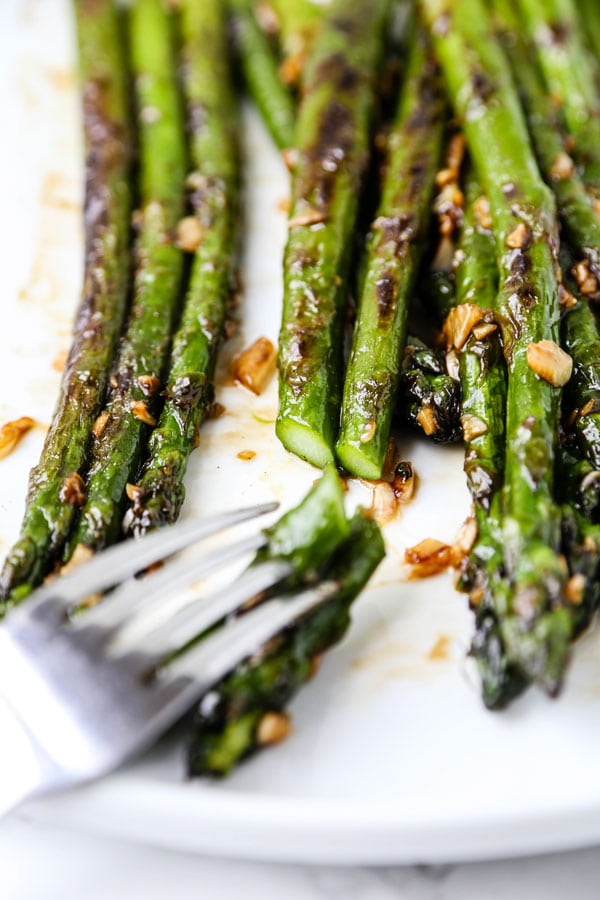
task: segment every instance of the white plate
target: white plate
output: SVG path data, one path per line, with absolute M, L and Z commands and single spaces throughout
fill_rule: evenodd
M 576 846 L 600 840 L 600 659 L 597 632 L 580 641 L 563 698 L 553 704 L 532 691 L 505 714 L 485 713 L 464 658 L 471 627 L 465 599 L 455 593 L 447 576 L 423 582 L 404 582 L 401 569 L 403 548 L 429 535 L 450 541 L 469 509 L 459 450 L 407 442 L 405 450 L 421 476 L 418 496 L 386 532 L 389 556 L 356 607 L 353 627 L 343 644 L 325 658 L 320 674 L 292 703 L 294 730 L 290 740 L 242 765 L 225 783 L 185 782 L 181 740 L 171 739 L 146 759 L 99 784 L 26 807 L 28 815 L 181 848 L 271 860 L 354 863 L 444 861 L 518 854 Z M 0 163 L 3 328 L 0 334 L 0 421 L 27 414 L 48 423 L 60 377 L 51 363 L 69 344 L 70 320 L 77 301 L 81 272 L 80 218 L 81 180 L 78 108 L 68 0 L 4 0 L 0 7 L 0 104 L 4 121 Z M 250 165 L 243 325 L 227 349 L 219 380 L 226 416 L 207 425 L 190 467 L 186 516 L 275 496 L 286 507 L 299 500 L 317 473 L 282 450 L 273 436 L 276 389 L 258 398 L 226 383 L 227 360 L 261 333 L 276 339 L 281 289 L 280 264 L 286 221 L 279 205 L 289 189 L 283 167 L 254 116 L 246 121 Z M 37 459 L 44 431 L 38 427 L 0 467 L 0 536 L 3 553 L 18 532 L 28 469 Z M 236 458 L 242 448 L 257 452 L 250 462 Z

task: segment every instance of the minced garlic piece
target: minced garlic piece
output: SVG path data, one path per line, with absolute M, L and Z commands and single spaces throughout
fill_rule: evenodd
M 20 417 L 19 419 L 7 422 L 0 428 L 0 459 L 3 459 L 12 453 L 21 439 L 35 424 L 35 420 L 29 417 Z
M 556 387 L 562 387 L 569 381 L 573 367 L 572 358 L 553 341 L 545 339 L 537 343 L 530 343 L 527 348 L 527 362 L 531 369 L 541 378 Z

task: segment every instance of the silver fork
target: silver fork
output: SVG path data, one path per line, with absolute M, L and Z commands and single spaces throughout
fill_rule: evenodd
M 276 509 L 277 504 L 266 504 L 172 527 L 103 551 L 70 573 L 37 590 L 24 604 L 9 614 L 0 629 L 0 698 L 4 700 L 4 714 L 12 729 L 13 745 L 7 743 L 6 722 L 0 725 L 0 815 L 27 797 L 68 787 L 104 775 L 149 746 L 193 706 L 203 693 L 241 660 L 257 651 L 271 636 L 331 596 L 337 586 L 327 582 L 283 599 L 269 599 L 236 616 L 246 603 L 288 576 L 292 568 L 284 561 L 268 561 L 247 570 L 232 583 L 197 602 L 176 606 L 166 601 L 184 587 L 265 544 L 262 533 L 177 561 L 169 561 L 160 570 L 136 579 L 133 574 L 199 540 Z M 100 603 L 80 615 L 69 615 L 83 600 L 116 584 L 120 585 Z M 223 619 L 226 624 L 165 664 L 173 653 Z M 7 747 L 13 747 L 14 761 L 7 756 Z M 8 769 L 9 786 L 2 783 Z

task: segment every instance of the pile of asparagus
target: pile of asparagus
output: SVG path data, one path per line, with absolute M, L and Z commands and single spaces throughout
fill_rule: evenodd
M 275 432 L 286 448 L 326 472 L 304 503 L 273 528 L 267 553 L 294 558 L 296 579 L 331 577 L 339 587 L 332 602 L 296 625 L 214 687 L 196 711 L 189 770 L 221 775 L 255 749 L 284 735 L 286 704 L 313 672 L 319 653 L 341 638 L 349 622 L 349 607 L 384 554 L 380 531 L 361 511 L 348 523 L 335 463 L 349 476 L 395 484 L 405 476 L 394 438 L 408 423 L 439 443 L 462 438 L 474 516 L 459 580 L 475 614 L 472 653 L 480 668 L 484 702 L 500 709 L 533 682 L 554 696 L 561 687 L 573 639 L 589 622 L 598 605 L 600 466 L 600 333 L 594 305 L 600 298 L 600 14 L 588 0 L 232 0 L 135 0 L 127 14 L 112 0 L 76 0 L 86 145 L 85 288 L 57 408 L 39 463 L 32 472 L 22 532 L 0 574 L 0 596 L 4 610 L 21 600 L 57 566 L 74 563 L 115 540 L 175 521 L 182 506 L 187 460 L 212 401 L 214 371 L 235 283 L 241 179 L 237 85 L 243 79 L 291 172 L 289 231 L 283 263 L 283 309 L 278 351 L 280 403 Z
M 477 534 L 460 574 L 461 587 L 468 592 L 477 623 L 472 650 L 481 671 L 484 702 L 491 708 L 503 707 L 533 681 L 553 696 L 560 690 L 573 639 L 589 622 L 598 604 L 600 419 L 600 335 L 594 304 L 600 300 L 600 69 L 597 6 L 570 0 L 418 0 L 414 3 L 331 1 L 315 24 L 315 6 L 293 2 L 295 26 L 280 8 L 278 44 L 252 15 L 252 4 L 238 0 L 236 10 L 256 39 L 245 76 L 279 145 L 291 147 L 292 199 L 284 264 L 284 305 L 279 347 L 280 403 L 277 432 L 285 447 L 318 466 L 336 460 L 349 474 L 368 479 L 392 479 L 390 436 L 406 401 L 406 384 L 426 385 L 411 409 L 424 433 L 443 439 L 461 433 L 466 447 L 465 469 L 473 500 Z M 408 375 L 417 343 L 406 335 L 416 307 L 439 328 L 435 349 L 445 352 L 445 369 L 423 366 Z M 409 16 L 402 50 L 395 49 L 390 24 L 399 7 Z M 349 361 L 342 364 L 349 295 L 357 298 Z M 376 104 L 390 78 L 388 62 L 403 63 L 399 89 Z M 433 383 L 443 373 L 460 392 L 458 401 Z M 289 131 L 290 104 L 297 104 L 294 132 Z
M 47 576 L 79 562 L 116 541 L 175 521 L 183 504 L 185 468 L 213 399 L 215 366 L 237 284 L 241 170 L 236 62 L 230 52 L 229 9 L 219 0 L 185 0 L 176 9 L 161 0 L 136 0 L 126 13 L 115 0 L 74 0 L 78 31 L 85 135 L 85 271 L 83 293 L 57 407 L 38 464 L 31 474 L 25 514 L 19 539 L 6 558 L 0 578 L 1 612 L 22 601 Z M 293 625 L 220 684 L 202 706 L 210 715 L 199 715 L 191 733 L 190 767 L 193 772 L 223 773 L 254 748 L 281 738 L 287 721 L 282 708 L 314 671 L 319 654 L 341 638 L 349 622 L 349 607 L 385 554 L 379 527 L 359 510 L 350 521 L 345 516 L 342 482 L 333 468 L 321 479 L 299 507 L 289 513 L 267 533 L 268 543 L 256 560 L 274 556 L 290 561 L 295 575 L 277 588 L 280 595 L 320 577 L 337 586 L 328 603 Z

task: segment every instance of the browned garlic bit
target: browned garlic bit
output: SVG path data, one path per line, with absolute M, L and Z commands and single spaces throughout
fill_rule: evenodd
M 530 238 L 530 232 L 525 223 L 521 222 L 516 226 L 514 230 L 507 235 L 506 240 L 506 246 L 510 249 L 522 249 L 526 245 Z
M 212 402 L 207 409 L 207 418 L 213 420 L 217 419 L 224 415 L 226 409 L 224 405 L 217 401 Z
M 265 337 L 260 337 L 238 357 L 234 360 L 232 373 L 235 380 L 258 396 L 264 391 L 275 372 L 277 352 L 271 341 Z
M 488 198 L 482 195 L 473 203 L 473 212 L 479 226 L 485 230 L 491 230 L 493 226 L 490 210 L 490 206 Z
M 486 423 L 475 415 L 468 414 L 461 416 L 461 423 L 464 440 L 468 442 L 486 433 L 488 429 Z
M 570 309 L 577 305 L 577 300 L 571 292 L 561 283 L 559 286 L 559 303 L 562 309 Z
M 149 411 L 145 402 L 143 401 L 134 401 L 131 405 L 131 411 L 134 417 L 148 425 L 153 427 L 157 424 L 157 420 Z
M 453 557 L 452 546 L 432 538 L 427 538 L 412 547 L 405 550 L 405 561 L 410 567 L 410 578 L 426 578 L 441 573 L 452 565 Z
M 554 161 L 550 170 L 550 175 L 553 180 L 565 180 L 571 178 L 576 170 L 572 158 L 565 152 L 560 152 Z
M 204 229 L 202 225 L 195 216 L 186 216 L 178 223 L 176 231 L 176 246 L 180 249 L 186 252 L 192 253 L 196 251 L 202 243 L 204 236 Z
M 158 391 L 160 387 L 160 381 L 156 376 L 148 375 L 140 375 L 137 380 L 140 387 L 144 394 L 149 397 L 154 396 Z
M 243 461 L 250 461 L 256 457 L 256 452 L 252 450 L 243 450 L 237 453 L 237 458 Z
M 585 587 L 586 587 L 586 577 L 581 573 L 577 573 L 569 578 L 565 586 L 565 597 L 570 604 L 577 606 L 581 604 L 583 600 Z
M 455 350 L 451 349 L 446 354 L 445 361 L 447 374 L 456 381 L 460 381 L 460 365 L 459 358 Z
M 143 489 L 139 486 L 135 484 L 131 483 L 127 483 L 125 489 L 127 497 L 133 504 L 138 504 L 142 497 L 143 493 Z
M 381 526 L 391 521 L 395 518 L 398 507 L 398 502 L 392 486 L 389 482 L 381 481 L 373 483 L 370 507 L 366 511 L 368 516 L 374 520 Z
M 99 414 L 92 427 L 92 432 L 95 438 L 98 439 L 102 436 L 110 417 L 109 413 L 105 410 Z
M 86 498 L 85 484 L 81 476 L 76 472 L 72 472 L 65 477 L 60 490 L 59 495 L 61 501 L 75 507 L 82 507 Z
M 497 330 L 497 325 L 492 322 L 484 322 L 473 327 L 472 332 L 477 341 L 484 339 Z
M 327 217 L 324 212 L 314 209 L 307 209 L 290 219 L 288 224 L 290 228 L 301 226 L 309 226 L 322 223 L 326 221 Z
M 380 525 L 384 525 L 394 519 L 398 513 L 399 506 L 408 504 L 415 494 L 416 486 L 416 477 L 411 462 L 401 462 L 396 468 L 392 480 L 381 480 L 373 482 L 365 482 L 372 490 L 370 507 L 365 512 Z
M 267 712 L 261 718 L 257 728 L 256 739 L 258 745 L 262 746 L 280 742 L 288 736 L 291 729 L 291 725 L 289 717 L 285 713 L 275 712 Z
M 288 54 L 282 62 L 279 68 L 279 75 L 284 84 L 292 88 L 298 85 L 300 82 L 307 58 L 307 46 L 302 46 L 296 51 Z
M 572 358 L 553 341 L 545 339 L 537 343 L 530 343 L 527 348 L 527 362 L 531 369 L 541 378 L 555 387 L 562 387 L 569 381 L 573 367 Z
M 0 459 L 5 458 L 13 452 L 22 438 L 35 424 L 35 420 L 29 417 L 20 417 L 19 419 L 7 422 L 0 428 Z
M 580 291 L 585 296 L 591 296 L 597 293 L 599 289 L 597 277 L 591 272 L 589 261 L 583 260 L 575 264 L 572 271 Z
M 472 330 L 484 317 L 484 311 L 476 304 L 464 303 L 451 309 L 446 319 L 443 328 L 443 333 L 448 347 L 461 350 L 467 341 Z
M 478 537 L 478 528 L 476 519 L 471 515 L 463 524 L 452 547 L 452 567 L 459 567 L 462 562 L 472 549 Z
M 419 410 L 416 417 L 416 420 L 426 436 L 431 436 L 437 432 L 439 428 L 439 424 L 435 416 L 435 414 L 431 406 L 423 405 Z

